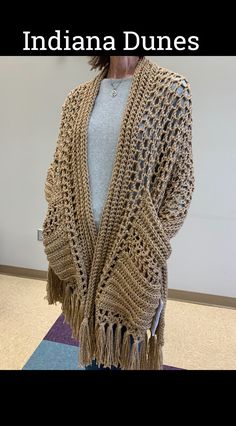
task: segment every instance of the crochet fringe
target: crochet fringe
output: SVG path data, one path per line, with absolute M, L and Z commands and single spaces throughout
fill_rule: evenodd
M 162 354 L 162 350 L 160 351 L 161 348 L 159 344 L 158 345 L 157 335 L 153 336 L 151 336 L 149 340 L 149 348 L 148 365 L 148 369 L 151 370 L 160 370 L 161 368 Z
M 88 365 L 92 363 L 92 348 L 90 331 L 89 324 L 89 318 L 85 317 L 82 322 L 80 327 L 79 336 L 79 341 L 80 345 L 79 352 L 79 365 Z
M 146 332 L 144 340 L 135 339 L 131 345 L 131 334 L 126 330 L 122 338 L 121 332 L 122 328 L 121 324 L 116 325 L 114 332 L 113 324 L 107 325 L 107 329 L 103 322 L 96 330 L 95 336 L 96 342 L 96 351 L 92 358 L 96 359 L 97 365 L 110 368 L 112 365 L 120 368 L 124 370 L 161 370 L 163 361 L 162 354 L 162 346 L 159 344 L 157 336 L 148 337 Z
M 120 362 L 121 349 L 122 341 L 122 335 L 121 331 L 122 329 L 122 325 L 120 324 L 119 323 L 116 327 L 115 331 L 114 344 L 114 359 L 113 357 L 114 362 L 114 366 L 118 367 L 118 366 Z
M 58 302 L 62 303 L 63 301 L 65 289 L 65 283 L 59 279 L 59 278 L 54 272 L 50 266 L 48 267 L 47 280 L 46 294 L 45 298 L 48 302 L 48 304 L 56 304 L 56 302 Z
M 106 331 L 106 338 L 104 354 L 104 366 L 107 367 L 114 365 L 114 351 L 113 328 L 113 324 L 109 324 Z
M 100 327 L 97 328 L 96 337 L 97 347 L 95 357 L 97 362 L 99 366 L 101 365 L 104 358 L 104 354 L 103 356 L 105 346 L 106 344 L 106 337 L 105 324 L 101 324 Z
M 140 369 L 142 370 L 146 370 L 148 366 L 148 336 L 146 332 L 144 340 L 142 342 L 140 349 Z
M 139 340 L 135 340 L 132 346 L 130 354 L 129 365 L 129 370 L 140 370 L 140 362 L 139 345 Z
M 46 298 L 49 304 L 60 302 L 62 303 L 62 309 L 65 320 L 70 326 L 72 330 L 72 337 L 79 342 L 79 358 L 78 362 L 80 367 L 91 364 L 94 358 L 99 365 L 110 368 L 112 365 L 120 368 L 124 370 L 161 370 L 163 362 L 162 352 L 162 348 L 157 335 L 149 337 L 147 332 L 143 340 L 135 339 L 131 342 L 132 334 L 126 330 L 122 339 L 122 324 L 99 324 L 94 333 L 92 325 L 92 320 L 84 316 L 84 302 L 81 302 L 77 291 L 70 283 L 61 281 L 50 267 L 48 271 L 47 293 Z

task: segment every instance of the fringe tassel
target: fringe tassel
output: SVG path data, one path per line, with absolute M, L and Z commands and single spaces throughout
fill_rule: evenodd
M 46 294 L 45 298 L 48 302 L 48 304 L 56 304 L 56 302 L 60 302 L 61 303 L 63 302 L 65 287 L 65 283 L 61 280 L 59 278 L 55 273 L 50 266 L 48 268 L 47 279 Z
M 149 340 L 148 357 L 148 369 L 150 370 L 154 370 L 154 358 L 155 348 L 156 336 L 151 336 Z
M 62 303 L 62 310 L 64 317 L 64 324 L 65 322 L 70 325 L 72 332 L 72 338 L 76 339 L 77 341 L 79 337 L 79 333 L 80 325 L 82 321 L 81 311 L 83 307 L 81 302 L 80 304 L 80 300 L 78 292 L 76 288 L 71 288 L 71 284 L 67 284 L 67 287 L 65 288 L 64 295 L 64 299 Z
M 145 336 L 143 341 L 141 342 L 140 347 L 140 369 L 143 370 L 147 370 L 148 364 L 148 336 L 146 332 L 145 335 Z
M 114 358 L 114 346 L 113 335 L 114 331 L 113 328 L 113 324 L 109 324 L 106 331 L 106 341 L 104 355 L 104 366 L 106 367 L 110 367 L 112 364 L 113 366 Z
M 82 300 L 80 306 L 77 306 L 78 310 L 77 313 L 78 311 L 78 323 L 81 324 L 83 320 L 84 314 L 84 307 L 85 305 L 84 300 Z
M 71 291 L 70 285 L 67 285 L 65 289 L 64 299 L 62 303 L 62 308 L 64 316 L 64 323 L 65 321 L 69 323 L 71 319 L 72 313 L 72 303 L 71 305 L 72 299 L 72 289 Z
M 128 369 L 131 370 L 140 370 L 140 362 L 139 345 L 139 340 L 135 340 L 132 345 L 130 357 L 129 361 L 129 365 Z
M 162 345 L 159 344 L 158 347 L 158 362 L 159 360 L 158 368 L 156 369 L 162 370 L 163 368 L 163 349 Z
M 99 365 L 103 363 L 104 352 L 106 340 L 105 324 L 101 324 L 97 329 L 96 334 L 96 355 L 95 353 L 96 360 Z
M 113 363 L 114 361 L 114 366 L 118 367 L 120 362 L 121 349 L 122 341 L 122 336 L 121 329 L 122 331 L 122 326 L 119 322 L 116 327 L 114 339 L 114 356 Z
M 85 317 L 82 322 L 80 326 L 79 335 L 79 341 L 80 345 L 79 354 L 79 364 L 82 365 L 88 365 L 92 363 L 92 345 L 89 324 L 89 318 Z
M 149 342 L 148 361 L 148 368 L 151 370 L 160 370 L 162 367 L 162 348 L 158 341 L 157 336 L 158 335 L 155 335 L 150 337 Z
M 75 289 L 71 295 L 70 300 L 70 324 L 72 331 L 73 334 L 73 329 L 72 325 L 74 317 L 74 309 L 75 293 Z
M 123 369 L 128 369 L 129 367 L 130 349 L 130 335 L 128 331 L 125 331 L 123 338 L 122 346 L 121 351 L 121 365 Z
M 76 340 L 79 340 L 79 332 L 80 328 L 83 318 L 82 318 L 80 313 L 81 309 L 81 306 L 83 302 L 80 302 L 78 295 L 75 295 L 74 304 L 74 314 L 72 323 L 73 327 L 74 337 Z
M 76 309 L 78 306 L 78 297 L 76 292 L 75 290 L 72 296 L 71 305 L 72 314 L 71 312 L 71 321 L 72 337 L 75 339 L 79 338 L 78 337 L 78 331 L 77 329 L 76 331 L 76 326 L 78 322 L 78 310 Z M 77 333 L 75 332 L 77 331 Z

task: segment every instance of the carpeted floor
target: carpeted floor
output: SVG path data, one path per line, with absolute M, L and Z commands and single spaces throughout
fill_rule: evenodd
M 79 345 L 71 336 L 71 331 L 69 326 L 64 321 L 64 316 L 61 314 L 54 324 L 50 329 L 42 341 L 33 353 L 23 368 L 23 370 L 84 370 L 78 367 L 78 357 Z M 178 370 L 174 367 L 165 365 L 163 369 L 168 370 Z
M 0 274 L 0 370 L 42 369 L 78 369 L 78 348 L 71 338 L 66 324 L 62 325 L 63 319 L 60 305 L 49 305 L 44 298 L 46 293 L 46 281 L 22 278 Z M 236 369 L 236 310 L 210 306 L 199 305 L 168 300 L 166 315 L 166 323 L 164 353 L 164 363 L 168 369 L 175 368 L 191 370 L 206 369 Z

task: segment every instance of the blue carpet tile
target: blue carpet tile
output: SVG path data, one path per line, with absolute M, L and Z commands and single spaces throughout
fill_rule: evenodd
M 84 370 L 84 368 L 79 368 L 78 363 L 79 343 L 71 337 L 71 329 L 64 321 L 64 317 L 62 313 L 50 329 L 40 344 L 33 353 L 23 368 L 23 370 Z M 173 366 L 164 365 L 163 370 L 181 370 Z
M 69 345 L 60 343 L 43 340 L 31 356 L 23 368 L 23 370 L 85 370 L 78 367 L 78 347 L 73 345 Z

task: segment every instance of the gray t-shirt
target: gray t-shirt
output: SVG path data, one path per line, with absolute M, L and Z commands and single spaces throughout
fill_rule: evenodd
M 119 79 L 106 78 L 101 81 L 100 88 L 90 117 L 88 129 L 88 159 L 89 181 L 92 199 L 92 205 L 95 222 L 98 229 L 104 205 L 107 198 L 109 187 L 111 180 L 120 129 L 123 115 L 132 81 L 132 76 L 127 78 Z M 112 92 L 113 88 L 111 82 L 117 90 L 117 95 L 113 97 Z

